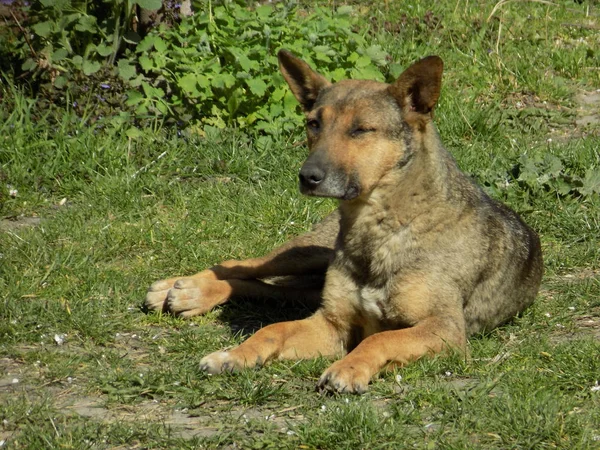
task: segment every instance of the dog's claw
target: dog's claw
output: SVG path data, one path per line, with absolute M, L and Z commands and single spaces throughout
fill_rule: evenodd
M 358 394 L 362 394 L 367 391 L 369 379 L 368 371 L 360 370 L 356 367 L 343 365 L 341 360 L 337 362 L 328 369 L 320 378 L 317 387 L 320 392 L 349 393 Z
M 239 364 L 234 360 L 229 352 L 215 352 L 202 358 L 199 365 L 200 370 L 207 373 L 208 375 L 212 375 L 224 373 L 231 373 L 240 369 Z

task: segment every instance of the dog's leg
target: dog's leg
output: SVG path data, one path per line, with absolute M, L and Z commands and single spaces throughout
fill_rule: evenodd
M 168 311 L 186 317 L 190 317 L 205 313 L 214 307 L 225 302 L 230 298 L 246 297 L 280 301 L 302 302 L 314 306 L 318 305 L 321 295 L 321 289 L 317 287 L 313 288 L 307 287 L 292 287 L 269 284 L 259 280 L 241 280 L 237 279 L 223 280 L 214 280 L 203 278 L 184 278 L 176 281 L 174 287 L 169 290 L 167 297 L 166 304 Z
M 438 353 L 450 348 L 464 350 L 466 343 L 466 336 L 464 332 L 464 326 L 448 319 L 433 317 L 421 322 L 415 326 L 410 328 L 382 332 L 369 336 L 344 358 L 336 362 L 325 371 L 318 382 L 318 388 L 340 392 L 361 393 L 366 392 L 369 380 L 389 363 L 401 366 L 426 355 Z
M 320 310 L 307 319 L 273 324 L 261 329 L 239 346 L 231 350 L 212 353 L 203 358 L 200 363 L 200 368 L 210 374 L 218 373 L 260 366 L 273 359 L 298 359 L 313 358 L 319 356 L 338 356 L 344 354 L 347 343 L 343 333 L 330 322 Z
M 287 275 L 299 276 L 319 274 L 323 277 L 333 253 L 333 248 L 339 229 L 339 213 L 336 211 L 319 223 L 309 232 L 295 238 L 263 257 L 241 260 L 230 260 L 188 277 L 175 277 L 155 282 L 150 287 L 146 296 L 146 306 L 150 309 L 175 312 L 187 316 L 201 314 L 222 303 L 232 296 L 263 297 L 270 298 L 288 294 L 293 291 L 262 284 L 248 284 L 233 282 L 231 280 L 254 280 Z

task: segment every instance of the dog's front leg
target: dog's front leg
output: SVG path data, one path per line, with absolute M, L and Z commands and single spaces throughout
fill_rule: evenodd
M 343 333 L 327 319 L 320 309 L 312 316 L 304 320 L 276 323 L 263 328 L 237 347 L 231 350 L 212 353 L 203 358 L 200 363 L 201 370 L 213 374 L 260 366 L 273 359 L 300 359 L 313 358 L 319 356 L 338 356 L 344 354 L 346 346 L 346 340 Z
M 389 363 L 401 366 L 426 355 L 438 353 L 449 348 L 465 349 L 466 341 L 463 324 L 446 319 L 433 317 L 424 320 L 413 327 L 397 330 L 385 331 L 369 336 L 344 358 L 336 362 L 325 371 L 319 380 L 318 388 L 338 392 L 361 393 L 366 391 L 371 378 Z

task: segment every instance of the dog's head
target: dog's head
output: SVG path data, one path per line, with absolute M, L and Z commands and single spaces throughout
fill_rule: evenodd
M 300 189 L 303 194 L 349 200 L 369 194 L 385 175 L 395 168 L 405 166 L 413 156 L 415 134 L 424 130 L 431 119 L 432 112 L 440 93 L 443 62 L 438 56 L 430 56 L 419 61 L 405 70 L 393 84 L 387 84 L 364 80 L 346 80 L 332 84 L 303 61 L 284 49 L 278 55 L 281 72 L 305 111 L 308 142 L 310 153 L 299 173 Z

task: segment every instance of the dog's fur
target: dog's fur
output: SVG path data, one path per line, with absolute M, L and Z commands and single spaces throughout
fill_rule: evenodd
M 539 238 L 513 211 L 491 199 L 459 170 L 452 156 L 443 148 L 431 117 L 441 91 L 442 60 L 432 55 L 410 66 L 392 85 L 362 80 L 347 80 L 332 84 L 291 53 L 280 50 L 279 59 L 282 74 L 306 113 L 309 155 L 300 171 L 300 190 L 305 194 L 339 199 L 339 208 L 310 231 L 262 258 L 226 262 L 188 278 L 173 278 L 152 284 L 145 301 L 150 308 L 168 310 L 186 316 L 200 314 L 236 295 L 270 297 L 321 296 L 321 307 L 308 319 L 269 325 L 232 350 L 210 354 L 201 360 L 200 367 L 210 374 L 266 364 L 269 360 L 311 358 L 320 355 L 339 358 L 321 377 L 319 387 L 342 392 L 364 392 L 372 376 L 390 363 L 399 365 L 448 348 L 465 349 L 467 335 L 491 329 L 511 319 L 533 302 L 539 287 L 543 269 Z M 285 276 L 314 278 L 325 275 L 324 286 L 305 290 L 264 282 L 267 278 Z

